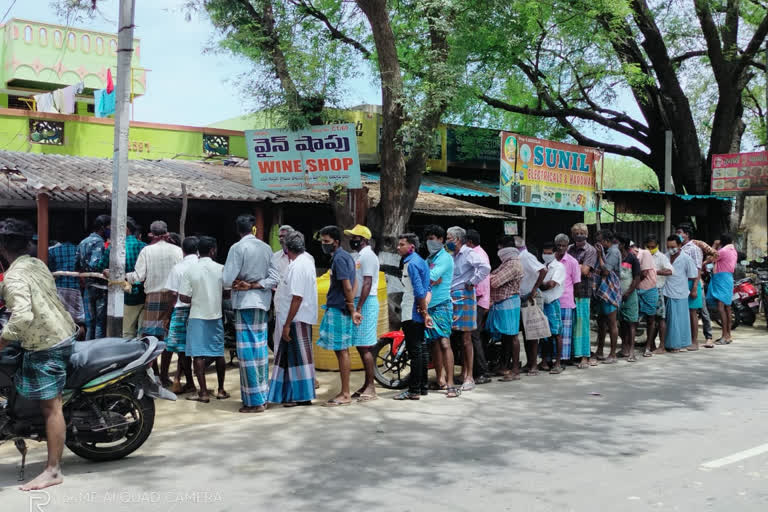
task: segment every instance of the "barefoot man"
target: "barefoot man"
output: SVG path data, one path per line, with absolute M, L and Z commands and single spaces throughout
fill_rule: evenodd
M 56 290 L 54 278 L 44 263 L 27 255 L 33 232 L 32 227 L 25 222 L 14 219 L 7 219 L 0 223 L 0 253 L 9 265 L 0 289 L 11 316 L 0 337 L 0 350 L 13 341 L 20 342 L 23 353 L 22 365 L 16 384 L 17 392 L 26 399 L 38 401 L 45 421 L 48 456 L 44 471 L 32 481 L 20 487 L 24 491 L 36 490 L 59 484 L 63 481 L 60 465 L 66 434 L 66 426 L 62 408 L 62 392 L 66 379 L 66 369 L 77 329 L 71 317 L 59 299 Z

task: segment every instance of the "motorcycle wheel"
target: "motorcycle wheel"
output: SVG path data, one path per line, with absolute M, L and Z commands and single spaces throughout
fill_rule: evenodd
M 374 377 L 377 382 L 384 387 L 390 389 L 403 389 L 407 387 L 410 373 L 409 359 L 405 349 L 399 354 L 393 354 L 392 349 L 393 340 L 390 338 L 380 338 L 375 347 L 374 352 L 375 356 L 374 367 Z
M 752 326 L 756 320 L 756 316 L 754 311 L 749 308 L 745 308 L 740 311 L 740 322 L 748 326 Z
M 118 389 L 100 394 L 92 399 L 100 410 L 107 410 L 124 415 L 126 420 L 133 420 L 133 424 L 128 429 L 123 438 L 114 443 L 81 442 L 74 439 L 67 439 L 66 446 L 75 454 L 85 459 L 100 462 L 110 461 L 123 458 L 138 449 L 148 438 L 153 428 L 155 413 L 155 406 L 154 399 L 145 395 L 141 399 L 137 399 L 130 389 Z

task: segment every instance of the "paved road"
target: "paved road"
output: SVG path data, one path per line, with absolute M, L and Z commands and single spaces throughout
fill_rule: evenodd
M 397 402 L 387 399 L 335 409 L 318 408 L 272 409 L 264 415 L 243 417 L 233 413 L 238 404 L 230 401 L 200 405 L 184 401 L 160 404 L 157 428 L 144 447 L 126 460 L 103 464 L 90 463 L 65 453 L 65 485 L 31 497 L 15 490 L 18 458 L 11 446 L 0 448 L 0 500 L 3 510 L 142 511 L 308 510 L 393 511 L 467 510 L 586 511 L 620 509 L 624 511 L 768 511 L 768 372 L 764 371 L 768 348 L 768 331 L 763 327 L 737 329 L 737 342 L 730 346 L 583 370 L 570 368 L 560 376 L 527 377 L 516 383 L 495 382 L 452 401 L 437 393 L 420 402 Z M 40 470 L 45 448 L 42 444 L 31 450 L 30 476 Z M 324 394 L 330 394 L 335 374 L 323 374 Z

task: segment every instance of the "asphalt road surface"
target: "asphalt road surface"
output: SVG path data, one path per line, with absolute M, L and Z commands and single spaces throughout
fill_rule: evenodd
M 691 353 L 660 356 L 582 370 L 571 367 L 560 376 L 541 375 L 510 383 L 493 382 L 454 400 L 436 393 L 418 402 L 396 402 L 390 399 L 394 392 L 381 390 L 380 400 L 332 409 L 322 407 L 274 408 L 261 415 L 239 415 L 237 399 L 201 404 L 184 401 L 159 403 L 156 429 L 145 445 L 129 458 L 111 463 L 91 463 L 64 452 L 65 485 L 29 495 L 17 490 L 17 470 L 20 459 L 12 445 L 0 447 L 0 501 L 3 511 L 230 511 L 234 510 L 463 511 L 595 511 L 768 511 L 768 332 L 763 323 L 753 328 L 738 327 L 734 345 Z M 31 478 L 41 470 L 46 446 L 32 445 L 26 474 Z M 333 396 L 337 374 L 320 373 L 322 398 Z M 238 390 L 237 372 L 228 373 L 230 391 Z

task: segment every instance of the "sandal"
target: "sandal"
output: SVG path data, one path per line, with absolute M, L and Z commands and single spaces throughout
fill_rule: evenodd
M 578 363 L 577 365 L 577 369 L 586 369 L 590 367 L 591 365 L 588 363 Z
M 329 400 L 322 405 L 325 407 L 332 407 L 347 406 L 352 404 L 351 400 L 349 401 L 343 401 L 336 399 L 331 399 Z
M 643 357 L 651 357 L 653 356 L 653 352 L 649 350 L 645 350 L 643 354 Z
M 446 393 L 447 398 L 456 398 L 460 396 L 460 389 L 459 389 L 455 387 L 448 387 L 447 390 L 447 395 Z
M 359 394 L 356 398 L 358 402 L 364 402 L 376 400 L 378 399 L 378 396 L 376 395 L 363 394 Z M 353 398 L 355 398 L 354 396 L 353 394 Z
M 510 372 L 506 374 L 500 379 L 497 380 L 501 382 L 506 382 L 517 381 L 521 379 L 520 374 Z
M 227 392 L 225 390 L 223 394 L 217 393 L 216 398 L 218 400 L 230 399 L 230 394 Z
M 203 398 L 198 395 L 194 395 L 196 396 L 190 396 L 186 397 L 186 400 L 204 403 L 208 403 L 210 402 L 210 398 Z
M 408 391 L 404 391 L 392 397 L 395 400 L 401 401 L 406 400 L 419 400 L 421 396 L 417 394 L 413 394 Z
M 556 375 L 561 374 L 564 370 L 564 368 L 560 366 L 555 366 L 548 372 L 551 374 Z
M 470 391 L 474 390 L 476 386 L 474 381 L 465 381 L 460 388 L 461 391 Z
M 608 365 L 612 364 L 616 364 L 618 361 L 616 357 L 609 357 L 602 361 L 602 364 L 606 364 Z
M 430 390 L 437 391 L 443 391 L 447 389 L 447 385 L 443 384 L 444 385 L 440 385 L 436 382 L 431 382 L 429 385 L 428 389 Z
M 725 338 L 720 338 L 713 343 L 716 345 L 726 345 L 730 343 L 729 341 L 724 339 Z
M 238 412 L 243 413 L 262 413 L 266 411 L 266 408 L 262 405 L 263 406 L 247 407 L 241 407 L 238 411 Z

